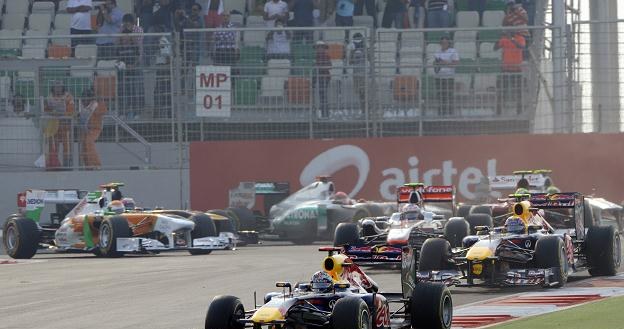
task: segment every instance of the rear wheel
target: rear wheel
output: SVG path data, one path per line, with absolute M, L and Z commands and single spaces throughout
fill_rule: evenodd
M 589 229 L 586 239 L 586 249 L 589 266 L 589 273 L 593 276 L 611 276 L 616 274 L 621 264 L 621 239 L 620 235 L 613 226 L 594 226 Z
M 22 217 L 12 216 L 6 220 L 3 230 L 3 244 L 7 254 L 14 259 L 31 259 L 36 253 L 39 245 L 40 231 L 35 221 Z
M 466 219 L 468 222 L 470 226 L 471 234 L 476 234 L 476 229 L 474 229 L 478 226 L 482 226 L 493 227 L 493 220 L 492 216 L 486 214 L 480 213 L 474 213 L 467 216 Z
M 429 238 L 422 244 L 418 265 L 418 271 L 435 271 L 449 269 L 451 268 L 449 261 L 451 257 L 451 246 L 448 240 L 440 238 Z
M 372 317 L 369 309 L 366 303 L 361 298 L 355 297 L 343 297 L 336 302 L 331 314 L 331 327 L 334 329 L 372 329 Z
M 118 216 L 112 216 L 114 217 L 105 218 L 102 222 L 99 229 L 99 255 L 106 257 L 121 257 L 125 253 L 117 251 L 117 238 L 127 238 L 131 237 L 131 231 L 128 222 L 124 217 Z
M 449 290 L 444 284 L 429 282 L 418 282 L 415 287 L 410 298 L 410 319 L 412 328 L 417 329 L 447 329 L 451 328 L 453 313 L 453 307 L 452 298 Z
M 339 223 L 335 230 L 333 245 L 335 246 L 354 245 L 358 243 L 359 237 L 359 230 L 357 224 L 353 223 Z
M 568 265 L 566 249 L 562 239 L 557 236 L 542 236 L 536 243 L 534 257 L 536 267 L 542 269 L 554 269 L 555 279 L 557 283 L 555 287 L 563 287 L 567 281 L 568 273 Z
M 218 236 L 218 235 L 214 221 L 206 214 L 200 213 L 202 214 L 195 214 L 189 218 L 196 224 L 191 232 L 191 240 L 206 237 L 214 236 Z M 211 250 L 192 249 L 188 251 L 192 255 L 206 255 L 211 253 Z
M 216 296 L 208 308 L 205 320 L 205 329 L 243 329 L 245 325 L 237 321 L 238 320 L 244 318 L 245 314 L 244 308 L 239 298 L 232 296 Z
M 444 228 L 444 235 L 445 237 L 453 248 L 462 246 L 462 242 L 463 238 L 470 234 L 470 226 L 468 222 L 464 218 L 460 217 L 454 217 L 450 218 Z
M 469 214 L 486 214 L 490 216 L 493 214 L 492 209 L 490 206 L 480 205 L 476 205 L 478 206 L 473 206 L 470 210 Z
M 229 211 L 233 216 L 235 216 L 238 223 L 238 229 L 242 231 L 252 231 L 257 230 L 256 218 L 253 212 L 249 209 L 241 207 L 232 207 L 225 210 Z
M 369 214 L 371 213 L 365 208 L 363 207 L 359 209 L 358 209 L 352 218 L 352 222 L 357 223 L 360 219 L 368 217 L 373 217 Z
M 471 205 L 460 205 L 457 209 L 457 216 L 466 218 L 470 213 L 470 211 L 473 206 Z

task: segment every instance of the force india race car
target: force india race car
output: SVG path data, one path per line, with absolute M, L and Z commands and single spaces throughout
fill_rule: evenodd
M 396 210 L 396 204 L 388 202 L 355 202 L 341 192 L 337 193 L 333 182 L 327 177 L 318 177 L 316 181 L 302 188 L 281 201 L 271 206 L 267 217 L 270 223 L 269 234 L 278 235 L 280 239 L 289 240 L 295 243 L 306 244 L 321 240 L 332 240 L 335 227 L 342 222 L 348 222 L 366 217 L 388 215 Z M 345 198 L 338 198 L 342 194 Z
M 371 263 L 396 262 L 400 261 L 402 247 L 408 244 L 418 250 L 426 239 L 436 237 L 446 237 L 454 246 L 460 245 L 463 238 L 469 234 L 471 226 L 491 225 L 491 218 L 484 214 L 469 214 L 466 219 L 458 217 L 452 217 L 455 207 L 453 186 L 425 186 L 419 183 L 409 183 L 397 189 L 397 205 L 402 211 L 394 213 L 389 217 L 363 218 L 356 223 L 342 223 L 337 227 L 334 237 L 334 246 L 344 246 L 344 252 L 358 263 Z
M 322 269 L 314 274 L 310 282 L 299 283 L 294 286 L 287 282 L 279 282 L 275 285 L 284 290 L 265 295 L 263 304 L 246 311 L 239 298 L 232 296 L 216 296 L 208 307 L 204 329 L 279 328 L 345 328 L 362 329 L 407 328 L 447 329 L 451 327 L 452 315 L 452 298 L 448 289 L 442 283 L 416 282 L 413 254 L 410 248 L 405 248 L 402 278 L 402 293 L 380 293 L 378 285 L 345 255 L 339 254 L 340 248 L 319 248 L 330 253 L 322 262 Z M 394 303 L 402 305 L 397 311 L 391 311 L 389 305 Z
M 176 250 L 187 250 L 192 254 L 207 254 L 214 250 L 234 249 L 235 245 L 235 238 L 232 233 L 221 232 L 217 237 L 214 221 L 207 214 L 194 214 L 189 219 L 168 213 L 144 211 L 126 211 L 121 202 L 120 182 L 100 186 L 101 190 L 90 192 L 75 190 L 29 190 L 17 196 L 20 213 L 12 215 L 7 219 L 3 228 L 3 243 L 8 256 L 20 259 L 33 257 L 39 248 L 47 248 L 55 251 L 76 252 L 88 252 L 107 257 L 119 257 L 126 253 L 153 253 Z M 49 214 L 49 220 L 41 214 Z M 116 206 L 121 204 L 121 211 Z
M 418 271 L 419 280 L 444 282 L 450 285 L 472 286 L 477 285 L 499 286 L 536 285 L 562 287 L 566 282 L 569 274 L 586 269 L 593 275 L 615 275 L 621 263 L 620 233 L 612 226 L 602 226 L 584 217 L 586 213 L 584 198 L 580 193 L 558 193 L 552 194 L 538 193 L 512 196 L 518 201 L 513 205 L 513 216 L 508 219 L 505 226 L 492 229 L 485 227 L 477 227 L 477 235 L 464 237 L 462 247 L 452 249 L 447 241 L 437 238 L 426 240 L 422 247 Z

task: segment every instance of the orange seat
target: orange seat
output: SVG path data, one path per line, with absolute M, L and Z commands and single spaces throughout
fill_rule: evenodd
M 344 58 L 344 45 L 342 44 L 341 44 L 332 43 L 328 44 L 328 54 L 331 60 L 345 59 Z
M 101 98 L 112 98 L 116 96 L 117 87 L 116 84 L 116 76 L 95 76 L 94 87 L 96 97 Z
M 59 45 L 51 44 L 48 48 L 48 58 L 60 59 L 67 58 L 71 57 L 71 47 L 63 45 Z
M 287 95 L 289 103 L 294 104 L 310 104 L 311 96 L 311 84 L 310 80 L 306 78 L 296 77 L 289 77 L 286 88 L 287 88 Z
M 413 75 L 401 75 L 394 78 L 393 89 L 394 99 L 401 101 L 415 101 L 418 94 L 419 82 L 417 76 Z

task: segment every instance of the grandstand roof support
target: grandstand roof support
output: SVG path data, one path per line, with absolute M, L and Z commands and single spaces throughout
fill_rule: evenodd
M 554 133 L 567 133 L 573 131 L 572 121 L 573 109 L 567 109 L 567 94 L 566 59 L 565 42 L 564 44 L 566 21 L 566 7 L 565 0 L 552 0 L 553 43 L 552 47 L 553 51 L 553 90 L 554 106 L 553 110 L 554 114 Z
M 617 5 L 619 0 L 602 0 L 600 1 L 590 1 L 590 12 L 591 32 L 590 36 L 591 44 L 592 104 L 594 123 L 593 131 L 607 133 L 620 132 L 621 112 L 619 81 L 620 81 L 618 56 L 619 52 L 618 34 L 617 13 Z

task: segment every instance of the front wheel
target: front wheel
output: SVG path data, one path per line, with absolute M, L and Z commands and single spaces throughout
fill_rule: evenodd
M 5 223 L 3 230 L 3 244 L 7 254 L 14 259 L 30 259 L 36 254 L 39 244 L 40 231 L 34 220 L 22 217 L 15 217 L 11 216 Z
M 205 329 L 243 329 L 244 325 L 237 320 L 244 318 L 245 312 L 243 305 L 239 298 L 232 296 L 216 296 L 208 308 L 205 320 Z
M 331 315 L 331 323 L 333 329 L 372 329 L 372 319 L 370 311 L 366 303 L 361 298 L 355 297 L 345 297 L 338 300 L 334 306 Z
M 444 236 L 449 242 L 453 248 L 462 246 L 462 242 L 464 238 L 470 234 L 470 225 L 464 218 L 460 217 L 454 217 L 449 219 L 444 228 Z
M 194 214 L 190 219 L 196 224 L 191 232 L 191 240 L 205 237 L 216 236 L 218 235 L 215 223 L 209 215 L 201 213 L 203 214 Z M 192 255 L 206 255 L 211 253 L 211 250 L 192 249 L 188 251 Z
M 104 219 L 101 224 L 99 230 L 99 255 L 106 257 L 121 257 L 125 253 L 117 251 L 117 238 L 127 238 L 131 236 L 130 230 L 128 222 L 124 217 L 118 216 L 114 216 L 109 218 Z
M 443 283 L 423 282 L 418 282 L 415 287 L 410 298 L 410 317 L 412 328 L 417 329 L 447 329 L 451 328 L 453 313 L 453 304 L 451 295 L 449 290 Z
M 339 247 L 346 245 L 356 245 L 360 237 L 358 228 L 357 224 L 353 223 L 339 223 L 335 230 L 333 245 Z

